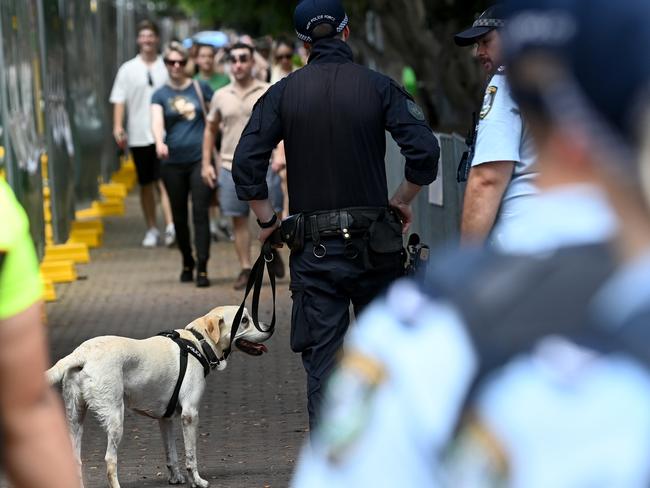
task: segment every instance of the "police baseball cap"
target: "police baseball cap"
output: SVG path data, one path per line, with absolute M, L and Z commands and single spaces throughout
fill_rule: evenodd
M 500 5 L 494 5 L 483 12 L 474 22 L 471 27 L 455 35 L 454 40 L 458 46 L 468 46 L 474 44 L 484 35 L 493 30 L 505 26 L 504 6 Z
M 650 30 L 647 25 L 650 14 L 650 2 L 646 0 L 619 0 L 614 4 L 608 0 L 512 0 L 508 6 L 508 24 L 504 31 L 504 52 L 514 97 L 523 105 L 544 114 L 553 121 L 584 128 L 595 144 L 607 151 L 615 150 L 614 163 L 626 159 L 635 159 L 643 139 L 642 134 L 650 106 L 650 60 L 647 49 L 650 44 Z
M 319 39 L 333 37 L 342 31 L 348 23 L 348 17 L 340 1 L 338 0 L 302 0 L 297 6 L 294 12 L 294 25 L 298 38 L 306 42 L 311 43 Z M 318 36 L 314 36 L 314 28 L 322 24 L 328 24 L 332 27 L 328 34 Z

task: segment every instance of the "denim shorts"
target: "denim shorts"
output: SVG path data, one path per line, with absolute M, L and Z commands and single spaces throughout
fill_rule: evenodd
M 248 216 L 249 212 L 249 206 L 248 202 L 239 200 L 237 196 L 231 171 L 222 167 L 219 171 L 219 203 L 222 215 L 232 217 Z M 277 173 L 273 172 L 269 166 L 266 179 L 269 192 L 269 199 L 275 212 L 281 212 L 283 209 L 283 196 L 280 177 Z

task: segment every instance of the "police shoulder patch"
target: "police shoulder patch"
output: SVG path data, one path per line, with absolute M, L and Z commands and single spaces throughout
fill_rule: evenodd
M 423 111 L 420 106 L 410 99 L 407 99 L 406 102 L 408 112 L 417 120 L 421 121 L 425 121 L 425 116 Z
M 486 90 L 481 110 L 479 116 L 482 120 L 486 117 L 490 111 L 493 105 L 498 89 L 499 88 L 493 85 L 490 85 Z
M 321 421 L 314 435 L 315 446 L 323 449 L 328 460 L 335 463 L 341 460 L 359 437 L 365 430 L 370 417 L 371 407 L 376 389 L 384 381 L 386 374 L 383 364 L 373 358 L 354 350 L 346 352 L 341 361 L 339 368 L 333 373 L 328 382 Z

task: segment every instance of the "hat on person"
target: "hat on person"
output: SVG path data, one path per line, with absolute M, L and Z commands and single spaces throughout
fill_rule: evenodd
M 319 39 L 333 37 L 342 31 L 348 23 L 348 17 L 340 1 L 341 0 L 302 0 L 297 6 L 294 12 L 294 25 L 298 38 L 306 42 L 311 43 Z M 313 34 L 314 27 L 322 24 L 329 24 L 332 28 L 330 34 L 323 36 L 315 37 Z
M 618 0 L 614 6 L 610 0 L 512 0 L 508 6 L 508 24 L 504 31 L 504 52 L 514 96 L 520 101 L 526 101 L 555 120 L 569 124 L 578 124 L 589 132 L 591 140 L 609 150 L 617 150 L 616 162 L 626 155 L 633 158 L 641 143 L 641 129 L 650 107 L 650 60 L 646 49 L 650 44 L 650 32 L 647 22 L 650 17 L 650 2 L 646 0 Z M 539 76 L 531 75 L 531 61 L 540 60 Z
M 504 9 L 502 5 L 494 5 L 483 12 L 474 22 L 471 27 L 455 35 L 454 40 L 458 46 L 468 46 L 477 42 L 482 36 L 495 29 L 503 27 L 505 23 Z

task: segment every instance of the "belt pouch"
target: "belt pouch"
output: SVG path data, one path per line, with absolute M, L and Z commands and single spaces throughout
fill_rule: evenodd
M 375 221 L 370 225 L 368 233 L 368 244 L 371 251 L 380 254 L 395 253 L 403 250 L 403 243 L 401 223 L 392 211 L 386 211 Z
M 281 222 L 281 229 L 282 239 L 292 251 L 299 251 L 303 249 L 304 245 L 304 216 L 301 212 L 288 217 Z

